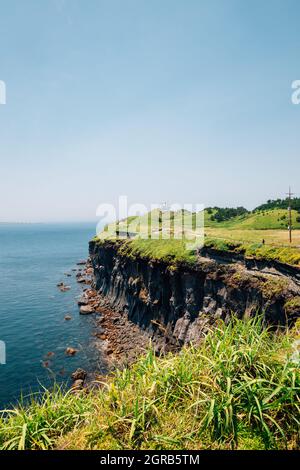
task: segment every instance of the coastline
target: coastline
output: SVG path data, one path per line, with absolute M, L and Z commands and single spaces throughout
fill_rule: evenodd
M 130 365 L 134 362 L 143 354 L 147 352 L 151 342 L 151 335 L 146 331 L 141 330 L 139 326 L 132 322 L 125 313 L 112 308 L 108 300 L 99 294 L 95 288 L 94 281 L 94 272 L 92 268 L 91 259 L 78 261 L 75 276 L 78 284 L 82 285 L 82 294 L 77 298 L 78 310 L 79 315 L 94 315 L 94 324 L 92 334 L 94 341 L 94 347 L 99 351 L 103 361 L 102 366 L 106 370 L 105 373 L 101 372 L 96 368 L 93 370 L 86 370 L 79 368 L 73 371 L 71 375 L 72 381 L 71 389 L 78 390 L 84 388 L 91 389 L 100 386 L 105 382 L 108 374 L 116 368 Z M 67 286 L 61 286 L 63 290 Z
M 215 326 L 222 319 L 227 325 L 233 315 L 241 319 L 243 315 L 254 316 L 260 311 L 264 311 L 265 321 L 277 327 L 293 324 L 300 315 L 298 302 L 300 290 L 297 280 L 271 269 L 247 267 L 236 260 L 220 259 L 199 256 L 199 261 L 193 268 L 186 266 L 171 269 L 165 263 L 143 258 L 132 259 L 118 252 L 118 246 L 110 242 L 99 245 L 91 240 L 90 245 L 90 258 L 78 270 L 76 275 L 77 281 L 84 286 L 82 296 L 78 299 L 79 313 L 83 315 L 95 314 L 95 330 L 93 334 L 96 339 L 95 345 L 105 359 L 109 370 L 132 363 L 151 346 L 158 355 L 173 351 L 177 351 L 185 344 L 199 344 L 209 330 Z

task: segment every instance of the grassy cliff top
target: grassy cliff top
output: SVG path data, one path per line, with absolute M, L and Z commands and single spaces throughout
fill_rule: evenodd
M 133 260 L 137 258 L 143 258 L 155 261 L 161 261 L 175 267 L 177 264 L 185 264 L 192 265 L 196 263 L 197 259 L 195 250 L 187 249 L 185 240 L 176 240 L 172 239 L 168 240 L 159 239 L 161 240 L 143 239 L 139 238 L 126 240 L 106 239 L 95 237 L 94 242 L 101 244 L 105 244 L 107 240 L 110 243 L 114 243 L 116 249 L 120 255 L 123 255 Z
M 132 240 L 123 240 L 115 244 L 119 253 L 133 260 L 137 258 L 145 258 L 151 260 L 162 261 L 174 267 L 183 264 L 191 266 L 197 263 L 198 258 L 196 250 L 188 249 L 186 240 L 157 240 L 136 238 Z M 247 258 L 269 261 L 278 261 L 285 264 L 300 268 L 300 249 L 292 247 L 265 245 L 261 243 L 254 243 L 240 242 L 229 239 L 205 237 L 204 246 L 213 249 L 218 252 L 225 253 L 240 254 Z M 95 238 L 96 243 L 105 243 L 106 240 Z M 109 240 L 113 243 L 117 240 Z
M 300 230 L 293 230 L 293 244 L 288 244 L 288 232 L 286 228 L 282 229 L 282 224 L 285 225 L 287 211 L 283 209 L 273 209 L 243 214 L 222 222 L 211 219 L 218 209 L 207 209 L 202 214 L 202 219 L 195 214 L 181 211 L 173 212 L 163 212 L 156 210 L 142 216 L 133 216 L 109 225 L 98 235 L 97 240 L 114 240 L 121 238 L 123 242 L 118 249 L 124 254 L 133 258 L 140 257 L 164 261 L 172 265 L 183 263 L 193 264 L 197 261 L 196 249 L 191 248 L 190 235 L 195 234 L 195 246 L 201 242 L 201 234 L 205 234 L 204 241 L 205 245 L 220 251 L 239 253 L 247 257 L 269 260 L 277 260 L 284 263 L 300 267 Z M 298 212 L 294 211 L 293 216 L 295 224 Z M 185 221 L 182 229 L 181 220 Z M 202 228 L 204 220 L 204 231 Z
M 225 210 L 225 216 L 222 209 L 210 208 L 203 211 L 204 226 L 213 228 L 239 230 L 286 230 L 288 226 L 288 213 L 286 209 L 276 208 L 243 213 L 242 215 L 231 216 Z M 173 211 L 162 212 L 157 209 L 141 216 L 132 216 L 118 222 L 120 230 L 124 230 L 135 231 L 138 227 L 139 231 L 148 230 L 150 214 L 154 214 L 163 219 L 163 223 L 166 227 L 176 225 L 182 220 L 182 211 L 171 212 Z M 186 229 L 192 228 L 196 229 L 198 225 L 202 223 L 200 216 L 197 221 L 196 213 L 190 213 L 186 210 L 187 220 Z M 291 210 L 293 230 L 300 230 L 300 214 L 295 210 Z M 222 220 L 222 217 L 229 217 L 225 220 Z
M 206 209 L 204 217 L 205 217 L 205 226 L 208 227 L 223 228 L 257 230 L 268 230 L 273 229 L 283 230 L 287 228 L 288 224 L 288 214 L 286 209 L 276 209 L 262 210 L 254 212 L 250 212 L 239 216 L 233 217 L 228 220 L 220 221 L 214 219 L 217 212 L 216 209 L 212 209 L 210 214 Z M 294 229 L 300 229 L 300 215 L 296 210 L 292 210 L 292 224 Z

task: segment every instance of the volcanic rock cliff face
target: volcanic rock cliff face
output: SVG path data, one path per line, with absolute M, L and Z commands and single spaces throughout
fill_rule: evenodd
M 268 323 L 283 325 L 293 323 L 300 314 L 300 290 L 295 280 L 274 270 L 266 272 L 250 270 L 241 263 L 229 263 L 200 257 L 195 265 L 179 265 L 175 267 L 163 262 L 139 257 L 132 258 L 121 254 L 119 248 L 121 242 L 101 242 L 91 241 L 90 246 L 90 254 L 94 270 L 94 287 L 109 304 L 112 309 L 119 312 L 148 332 L 156 339 L 166 343 L 174 341 L 180 344 L 188 342 L 197 342 L 210 325 L 215 324 L 219 318 L 227 322 L 233 314 L 239 317 L 263 312 Z

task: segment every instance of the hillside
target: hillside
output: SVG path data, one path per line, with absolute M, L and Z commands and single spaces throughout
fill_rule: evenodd
M 264 230 L 275 229 L 286 229 L 288 225 L 288 214 L 286 209 L 271 209 L 261 211 L 249 212 L 243 215 L 231 218 L 228 220 L 219 222 L 215 220 L 212 220 L 212 216 L 217 212 L 215 210 L 210 214 L 205 210 L 205 226 L 208 227 L 222 228 L 239 229 Z M 294 229 L 300 229 L 300 215 L 296 210 L 292 210 L 292 225 Z
M 284 199 L 275 199 L 273 200 L 271 199 L 255 208 L 254 211 L 268 210 L 273 209 L 286 209 L 290 206 L 292 207 L 291 208 L 299 212 L 300 210 L 300 198 L 294 197 L 296 198 L 291 198 L 291 201 L 288 197 Z
M 241 226 L 241 224 L 250 229 L 275 229 L 287 227 L 287 211 L 290 205 L 292 209 L 292 221 L 294 228 L 299 228 L 300 220 L 300 198 L 268 200 L 267 202 L 256 207 L 253 211 L 249 211 L 241 206 L 234 208 L 210 207 L 205 210 L 206 214 L 205 218 L 207 226 L 213 226 L 234 227 L 237 225 Z
M 258 210 L 250 212 L 246 212 L 240 215 L 233 216 L 226 220 L 219 220 L 216 215 L 220 213 L 220 208 L 209 208 L 204 210 L 204 227 L 255 230 L 286 230 L 288 226 L 288 213 L 286 209 L 280 209 L 276 208 L 267 210 Z M 178 225 L 182 219 L 182 211 L 172 212 L 162 212 L 157 209 L 149 213 L 142 216 L 132 216 L 118 222 L 118 226 L 119 230 L 139 231 L 144 232 L 150 219 L 150 214 L 154 215 L 161 223 L 162 217 L 164 225 L 170 227 Z M 292 225 L 293 229 L 300 229 L 300 215 L 296 210 L 292 210 Z M 187 222 L 191 227 L 195 228 L 195 215 L 191 216 L 191 220 Z M 184 214 L 188 214 L 187 210 Z

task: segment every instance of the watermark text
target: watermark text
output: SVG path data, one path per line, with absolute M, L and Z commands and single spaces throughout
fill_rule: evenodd
M 177 203 L 173 203 L 169 205 L 163 204 L 150 204 L 148 207 L 144 204 L 138 203 L 128 204 L 127 196 L 120 196 L 117 205 L 106 203 L 100 204 L 97 209 L 96 215 L 100 218 L 97 228 L 97 235 L 103 238 L 111 238 L 124 239 L 133 238 L 159 240 L 184 240 L 187 249 L 195 249 L 203 246 L 204 238 L 204 205 L 187 203 L 181 204 Z
M 5 105 L 6 103 L 6 85 L 4 81 L 0 80 L 0 105 Z
M 300 103 L 300 80 L 294 80 L 292 83 L 292 89 L 294 90 L 291 96 L 291 100 L 294 105 L 299 105 Z
M 0 364 L 6 364 L 6 347 L 5 342 L 0 340 Z

